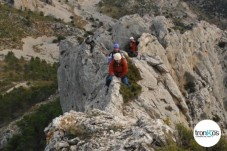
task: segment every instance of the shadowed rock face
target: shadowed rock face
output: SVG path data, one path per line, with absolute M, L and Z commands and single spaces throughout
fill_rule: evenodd
M 90 45 L 85 44 L 79 45 L 75 39 L 71 39 L 62 43 L 61 42 L 60 51 L 60 66 L 58 70 L 59 90 L 60 88 L 62 102 L 61 102 L 63 111 L 75 110 L 78 111 L 85 111 L 87 107 L 92 103 L 96 101 L 100 104 L 99 108 L 104 109 L 102 106 L 106 106 L 108 102 L 109 97 L 104 97 L 104 100 L 100 98 L 105 94 L 105 88 L 104 90 L 105 83 L 104 79 L 107 74 L 107 69 L 108 67 L 106 63 L 105 56 L 102 52 L 103 48 L 99 45 L 97 45 L 91 54 Z
M 169 120 L 172 127 L 175 123 L 181 122 L 192 127 L 199 121 L 203 119 L 212 119 L 217 121 L 225 129 L 227 119 L 226 106 L 226 63 L 225 59 L 227 55 L 226 47 L 226 33 L 214 26 L 202 21 L 195 25 L 192 30 L 185 31 L 182 35 L 179 31 L 174 30 L 174 25 L 172 21 L 161 16 L 153 17 L 145 16 L 142 18 L 135 15 L 122 17 L 113 27 L 112 35 L 105 32 L 96 33 L 93 39 L 96 44 L 92 51 L 90 45 L 85 43 L 79 45 L 75 38 L 69 38 L 60 44 L 60 66 L 58 70 L 58 80 L 61 99 L 61 103 L 64 113 L 72 110 L 86 112 L 93 112 L 94 108 L 101 110 L 106 114 L 110 114 L 114 118 L 123 119 L 123 121 L 136 124 L 137 119 L 144 117 L 151 121 L 159 119 L 166 121 Z M 140 34 L 138 50 L 140 55 L 136 58 L 132 58 L 132 62 L 139 70 L 142 77 L 138 84 L 142 86 L 142 93 L 136 98 L 129 103 L 125 104 L 119 90 L 121 81 L 115 77 L 111 84 L 108 93 L 106 93 L 105 81 L 108 71 L 105 55 L 110 52 L 105 47 L 109 48 L 111 44 L 111 39 L 119 39 L 121 47 L 128 43 L 127 39 L 134 29 L 139 36 Z M 77 114 L 75 111 L 66 114 L 73 116 Z M 47 129 L 47 133 L 52 130 L 53 124 Z M 134 23 L 140 20 L 136 26 Z M 49 141 L 52 142 L 53 138 L 52 136 Z M 83 122 L 83 118 L 78 120 Z M 156 137 L 151 134 L 151 138 Z M 118 141 L 113 137 L 113 141 Z M 111 141 L 107 139 L 105 143 Z M 104 134 L 99 137 L 104 137 Z

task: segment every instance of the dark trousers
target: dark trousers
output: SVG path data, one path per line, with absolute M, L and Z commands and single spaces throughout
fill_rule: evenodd
M 138 51 L 133 51 L 129 50 L 128 52 L 128 56 L 131 57 L 137 57 L 138 55 Z

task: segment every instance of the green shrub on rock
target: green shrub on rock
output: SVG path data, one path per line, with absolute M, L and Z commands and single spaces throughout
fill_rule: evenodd
M 132 86 L 128 87 L 123 84 L 121 85 L 120 92 L 122 95 L 125 103 L 129 102 L 131 100 L 136 98 L 142 91 L 142 87 L 138 84 L 137 85 L 137 81 L 141 80 L 142 78 L 138 69 L 132 62 L 129 58 L 126 58 L 128 63 L 128 74 L 127 74 L 129 81 L 132 84 L 130 85 Z

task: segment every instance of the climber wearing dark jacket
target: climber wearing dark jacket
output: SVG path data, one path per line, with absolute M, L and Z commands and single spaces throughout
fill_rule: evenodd
M 130 48 L 128 52 L 128 56 L 131 57 L 137 57 L 138 55 L 138 51 L 137 47 L 138 43 L 133 37 L 130 37 L 130 46 L 129 44 Z
M 108 58 L 108 64 L 111 63 L 112 59 L 113 61 L 113 55 L 116 53 L 120 53 L 123 58 L 124 58 L 123 54 L 124 53 L 120 50 L 119 45 L 120 44 L 116 43 L 114 45 L 113 51 L 109 54 L 107 60 Z
M 127 75 L 128 69 L 128 65 L 126 59 L 122 57 L 123 56 L 119 53 L 115 53 L 114 56 L 114 60 L 111 61 L 109 65 L 109 74 L 106 79 L 106 86 L 109 86 L 112 80 L 112 77 L 115 76 L 121 78 L 122 83 L 123 83 L 128 86 L 129 86 L 128 79 L 126 75 Z
M 90 45 L 90 52 L 93 53 L 93 50 L 96 44 L 94 40 L 93 40 L 91 36 L 88 36 L 85 41 L 85 43 Z

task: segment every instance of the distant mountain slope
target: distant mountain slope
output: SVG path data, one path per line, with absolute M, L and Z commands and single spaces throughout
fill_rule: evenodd
M 72 19 L 69 17 L 72 16 L 72 11 L 70 7 L 71 6 L 68 6 L 66 1 L 54 0 L 55 1 L 49 0 L 1 0 L 20 10 L 29 10 L 38 12 L 42 12 L 45 16 L 50 15 L 48 16 L 53 16 L 56 18 L 58 18 L 63 20 L 66 22 L 70 22 Z
M 204 18 L 200 18 L 203 19 L 205 19 L 210 22 L 217 25 L 221 28 L 223 29 L 227 29 L 227 1 L 225 0 L 183 0 L 185 1 L 189 4 L 192 9 L 199 15 Z
M 143 16 L 143 15 L 147 14 L 154 15 L 162 15 L 169 18 L 178 19 L 182 22 L 189 24 L 194 24 L 198 20 L 205 20 L 214 24 L 218 25 L 221 29 L 226 29 L 227 25 L 227 0 L 161 0 L 163 1 L 157 0 L 141 0 L 143 1 L 135 0 L 131 0 L 121 1 L 117 0 L 113 1 L 107 0 L 101 0 L 98 6 L 101 11 L 115 18 L 119 18 L 127 14 L 132 14 L 137 13 Z M 188 4 L 189 6 L 185 5 Z

